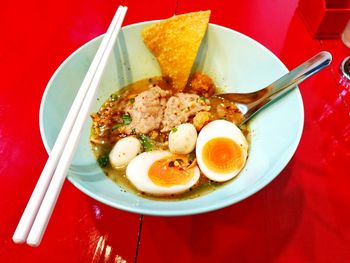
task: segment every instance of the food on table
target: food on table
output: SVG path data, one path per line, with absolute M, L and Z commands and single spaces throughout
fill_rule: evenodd
M 210 106 L 208 104 L 208 100 L 202 98 L 196 94 L 184 93 L 178 93 L 171 97 L 170 97 L 166 105 L 166 108 L 164 112 L 164 117 L 162 122 L 163 126 L 162 131 L 168 131 L 172 128 L 176 126 L 186 122 L 197 113 L 201 111 L 206 111 L 210 110 Z
M 168 91 L 162 90 L 159 86 L 155 86 L 139 94 L 134 98 L 132 98 L 133 102 L 128 104 L 125 109 L 125 112 L 129 114 L 131 118 L 131 122 L 129 126 L 125 126 L 125 131 L 127 134 L 131 134 L 133 130 L 137 131 L 139 133 L 147 133 L 155 129 L 159 129 L 161 124 L 163 120 L 163 115 L 166 108 L 166 97 L 169 93 Z
M 111 95 L 103 104 L 98 112 L 91 114 L 93 122 L 90 139 L 93 151 L 99 164 L 107 176 L 126 189 L 148 197 L 159 198 L 194 198 L 213 190 L 234 177 L 244 168 L 248 153 L 247 137 L 249 132 L 247 126 L 238 128 L 234 123 L 240 123 L 243 116 L 234 103 L 215 96 L 217 89 L 211 78 L 204 73 L 196 72 L 190 76 L 190 72 L 209 19 L 210 11 L 205 11 L 176 16 L 147 28 L 142 33 L 146 44 L 157 58 L 162 69 L 163 76 L 150 78 L 134 82 Z
M 170 133 L 169 136 L 169 149 L 172 153 L 183 154 L 189 154 L 195 149 L 197 137 L 197 133 L 196 129 L 193 124 L 187 123 L 183 123 L 178 126 L 173 128 Z
M 109 161 L 112 167 L 114 168 L 118 168 L 123 167 L 126 165 L 141 152 L 141 146 L 142 148 L 140 141 L 136 138 L 131 136 L 120 139 L 115 145 L 114 145 L 109 155 Z
M 234 123 L 240 120 L 242 116 L 232 103 L 216 97 L 206 97 L 196 94 L 188 84 L 183 92 L 178 92 L 160 77 L 156 77 L 135 82 L 109 97 L 97 113 L 92 114 L 93 123 L 91 137 L 94 152 L 102 168 L 108 176 L 126 188 L 141 194 L 146 194 L 154 196 L 173 195 L 179 196 L 184 195 L 190 198 L 215 189 L 219 183 L 229 180 L 236 176 L 244 166 L 247 156 L 248 143 L 245 137 L 249 133 L 245 127 L 242 132 Z M 109 156 L 106 164 L 105 155 Z
M 208 10 L 174 16 L 145 28 L 142 32 L 142 36 L 146 45 L 151 51 L 157 59 L 161 68 L 162 76 L 169 78 L 172 82 L 174 89 L 181 92 L 185 87 L 202 40 L 206 31 L 208 24 L 210 15 L 210 11 Z
M 205 97 L 209 97 L 215 94 L 215 85 L 211 78 L 203 74 L 197 72 L 193 74 L 190 85 L 191 85 L 191 90 L 197 94 L 198 94 Z
M 188 190 L 198 182 L 200 175 L 198 167 L 194 165 L 192 165 L 187 156 L 178 155 L 174 155 L 167 151 L 153 151 L 142 153 L 132 160 L 127 167 L 126 172 L 126 176 L 137 189 L 145 193 L 156 195 L 165 195 L 178 194 Z
M 202 112 L 198 112 L 193 119 L 193 124 L 197 130 L 197 131 L 201 130 L 203 126 L 209 122 L 212 117 L 211 118 L 211 113 L 206 111 L 200 111 Z
M 198 136 L 196 147 L 196 154 L 198 165 L 205 176 L 214 181 L 221 182 L 229 180 L 236 176 L 243 168 L 247 159 L 248 149 L 248 143 L 242 131 L 235 125 L 231 122 L 224 120 L 215 120 L 203 127 Z

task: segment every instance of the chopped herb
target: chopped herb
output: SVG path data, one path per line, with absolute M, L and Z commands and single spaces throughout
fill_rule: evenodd
M 123 124 L 125 125 L 129 125 L 130 124 L 132 120 L 130 115 L 125 114 L 125 115 L 122 116 Z
M 103 155 L 101 155 L 97 160 L 98 163 L 101 168 L 105 168 L 109 163 L 109 158 L 107 154 Z
M 118 100 L 118 95 L 114 94 L 113 93 L 110 97 L 110 101 L 112 101 L 113 102 Z
M 119 124 L 115 124 L 112 128 L 112 132 L 113 131 L 125 125 L 122 123 L 117 123 Z
M 129 101 L 132 105 L 135 101 L 135 98 L 130 98 Z
M 141 143 L 143 146 L 145 151 L 152 151 L 154 147 L 154 146 L 150 138 L 144 134 L 140 134 L 138 137 L 138 138 L 141 142 Z
M 121 127 L 125 125 L 126 125 L 130 124 L 132 120 L 130 115 L 124 114 L 126 115 L 122 115 L 122 119 L 123 123 L 119 123 L 115 124 L 112 128 L 112 131 Z
M 177 159 L 174 161 L 176 161 L 180 164 L 184 162 L 182 159 Z
M 172 129 L 172 132 L 176 132 L 177 130 L 176 126 L 175 128 L 174 126 Z
M 206 98 L 204 96 L 200 96 L 199 99 L 205 102 L 206 102 Z
M 194 151 L 190 153 L 188 157 L 189 161 L 194 161 L 196 157 L 196 156 Z
M 133 128 L 132 130 L 132 134 L 136 134 L 136 128 Z

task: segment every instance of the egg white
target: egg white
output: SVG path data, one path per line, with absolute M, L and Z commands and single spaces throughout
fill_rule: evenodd
M 248 145 L 247 141 L 245 137 L 241 131 L 237 126 L 230 122 L 225 120 L 216 120 L 209 123 L 203 127 L 198 136 L 196 146 L 196 156 L 199 167 L 205 176 L 214 181 L 219 182 L 223 182 L 231 179 L 237 175 L 243 168 L 245 164 L 248 152 Z M 245 160 L 243 166 L 239 169 L 226 173 L 219 173 L 208 168 L 205 164 L 203 160 L 202 154 L 203 148 L 206 143 L 212 139 L 222 137 L 230 139 L 237 143 L 241 148 Z
M 148 172 L 152 164 L 156 161 L 172 154 L 167 151 L 153 151 L 149 152 L 145 152 L 140 154 L 131 161 L 128 165 L 126 171 L 126 175 L 128 179 L 138 190 L 149 194 L 156 195 L 168 195 L 181 193 L 187 190 L 193 186 L 199 180 L 200 174 L 199 168 L 196 166 L 194 169 L 194 174 L 190 181 L 183 185 L 175 185 L 168 187 L 161 186 L 154 184 L 152 180 L 148 177 Z

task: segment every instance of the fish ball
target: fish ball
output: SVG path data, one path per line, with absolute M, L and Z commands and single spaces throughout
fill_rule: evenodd
M 109 155 L 109 159 L 111 164 L 113 168 L 118 168 L 122 167 L 126 165 L 141 152 L 141 145 L 140 141 L 136 138 L 131 136 L 120 139 L 115 145 Z
M 196 129 L 193 124 L 187 123 L 180 125 L 172 130 L 169 135 L 169 149 L 172 153 L 183 154 L 187 154 L 193 151 L 195 147 L 197 138 L 197 133 Z

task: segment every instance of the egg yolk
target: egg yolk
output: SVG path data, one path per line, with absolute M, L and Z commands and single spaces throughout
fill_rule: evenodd
M 157 185 L 166 187 L 170 187 L 176 185 L 184 185 L 190 181 L 194 174 L 194 168 L 186 169 L 181 165 L 176 164 L 182 164 L 177 161 L 182 159 L 173 156 L 169 156 L 156 161 L 151 165 L 148 171 L 148 175 L 152 182 Z
M 204 146 L 202 152 L 202 156 L 204 164 L 211 170 L 220 173 L 228 173 L 234 171 L 243 167 L 245 161 L 243 153 L 241 146 L 234 141 L 228 138 L 218 137 L 220 138 L 215 138 L 208 141 Z

